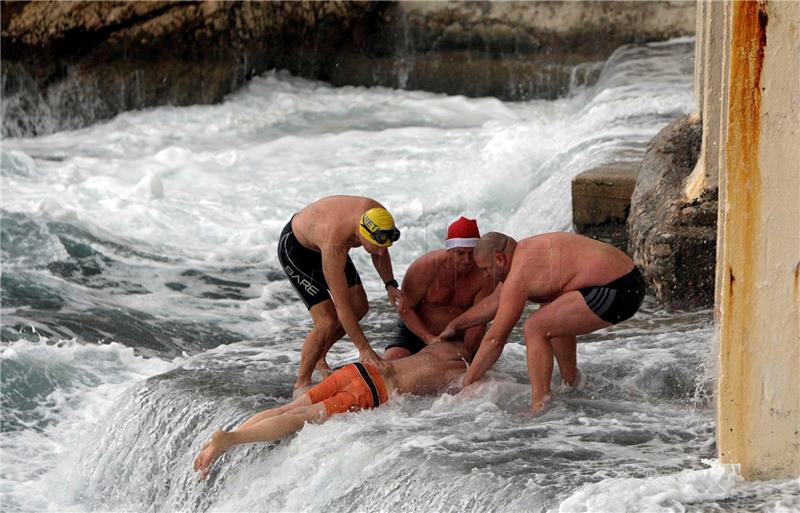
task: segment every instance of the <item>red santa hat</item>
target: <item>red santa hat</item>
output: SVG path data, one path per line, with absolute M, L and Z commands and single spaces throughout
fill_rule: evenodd
M 472 248 L 476 246 L 480 236 L 478 226 L 476 220 L 472 219 L 468 219 L 462 216 L 451 224 L 448 229 L 447 236 L 445 243 L 446 249 L 462 247 Z

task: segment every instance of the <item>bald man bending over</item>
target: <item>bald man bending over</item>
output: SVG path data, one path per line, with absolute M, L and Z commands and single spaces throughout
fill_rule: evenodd
M 497 287 L 492 295 L 451 321 L 440 336 L 450 339 L 459 331 L 494 318 L 465 377 L 464 387 L 478 380 L 497 362 L 511 331 L 520 317 L 527 301 L 544 304 L 525 321 L 524 334 L 527 351 L 527 363 L 532 392 L 532 413 L 536 415 L 551 398 L 551 381 L 554 356 L 558 363 L 563 383 L 576 386 L 579 376 L 576 363 L 576 336 L 593 332 L 630 318 L 640 308 L 646 287 L 639 271 L 625 253 L 610 245 L 590 238 L 570 233 L 551 233 L 531 237 L 518 242 L 503 233 L 489 232 L 481 238 L 474 251 L 475 264 L 486 274 L 492 276 Z

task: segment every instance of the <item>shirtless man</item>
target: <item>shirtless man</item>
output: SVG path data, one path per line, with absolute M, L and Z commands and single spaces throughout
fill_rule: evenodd
M 296 213 L 282 231 L 278 245 L 278 257 L 284 272 L 310 312 L 314 326 L 303 343 L 299 370 L 294 388 L 297 395 L 310 386 L 314 366 L 324 373 L 330 372 L 324 358 L 332 345 L 347 333 L 359 352 L 359 359 L 380 366 L 383 362 L 370 346 L 358 322 L 368 311 L 367 297 L 358 274 L 348 253 L 350 249 L 362 246 L 371 256 L 374 267 L 384 282 L 392 305 L 403 297 L 394 278 L 388 247 L 401 236 L 390 213 L 378 202 L 370 198 L 353 196 L 332 196 L 323 198 Z
M 306 422 L 321 422 L 335 414 L 376 407 L 388 401 L 392 393 L 421 395 L 436 393 L 449 387 L 465 372 L 470 352 L 460 343 L 442 342 L 427 347 L 413 356 L 385 363 L 380 369 L 368 363 L 358 363 L 347 365 L 335 371 L 321 382 L 284 406 L 265 410 L 255 414 L 231 432 L 216 431 L 203 447 L 194 462 L 194 470 L 200 472 L 199 480 L 205 479 L 214 461 L 226 450 L 238 444 L 275 441 L 302 428 Z
M 464 380 L 466 386 L 480 379 L 499 357 L 511 331 L 519 319 L 527 301 L 544 304 L 527 319 L 524 326 L 528 370 L 532 392 L 532 413 L 537 414 L 551 398 L 550 385 L 555 357 L 565 386 L 577 385 L 580 380 L 576 362 L 576 335 L 586 334 L 625 320 L 633 316 L 642 303 L 645 287 L 641 274 L 627 254 L 612 246 L 580 235 L 568 233 L 551 233 L 531 237 L 518 242 L 502 233 L 492 232 L 483 236 L 475 249 L 474 256 L 477 266 L 497 283 L 502 282 L 489 297 L 451 322 L 440 336 L 448 339 L 458 331 L 494 318 L 494 322 L 485 335 Z
M 478 270 L 473 259 L 473 249 L 480 237 L 476 220 L 461 217 L 449 226 L 444 250 L 434 250 L 420 257 L 412 263 L 406 272 L 402 284 L 404 299 L 400 306 L 399 330 L 394 340 L 387 347 L 383 357 L 388 360 L 402 358 L 416 353 L 426 346 L 442 340 L 435 336 L 444 329 L 448 322 L 491 293 L 493 289 L 493 282 Z M 464 336 L 464 342 L 473 355 L 485 331 L 485 324 L 469 327 Z

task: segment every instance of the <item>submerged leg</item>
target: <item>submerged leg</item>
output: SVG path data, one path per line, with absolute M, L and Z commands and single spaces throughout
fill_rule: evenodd
M 205 480 L 214 461 L 228 449 L 233 446 L 245 443 L 264 442 L 274 441 L 301 429 L 306 422 L 320 422 L 328 417 L 326 410 L 322 402 L 314 405 L 299 407 L 283 413 L 266 417 L 230 432 L 216 431 L 212 436 L 210 442 L 206 444 L 194 461 L 194 470 L 200 472 L 199 480 Z
M 599 318 L 588 308 L 580 291 L 569 291 L 533 313 L 526 322 L 524 328 L 529 376 L 531 383 L 532 399 L 531 412 L 537 415 L 551 398 L 550 382 L 552 375 L 554 355 L 558 361 L 562 376 L 568 383 L 574 381 L 577 374 L 575 336 L 593 332 L 611 324 Z
M 285 405 L 278 407 L 264 410 L 253 415 L 235 429 L 240 430 L 251 426 L 259 422 L 264 419 L 280 415 L 301 407 L 310 406 L 312 403 L 307 394 L 303 394 Z

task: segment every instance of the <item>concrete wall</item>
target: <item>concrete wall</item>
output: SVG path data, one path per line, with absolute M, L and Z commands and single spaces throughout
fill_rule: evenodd
M 717 309 L 720 337 L 717 443 L 723 463 L 740 463 L 743 475 L 751 480 L 800 477 L 800 276 L 800 98 L 800 2 L 771 1 L 710 4 L 702 7 L 709 24 L 703 42 L 707 67 L 703 86 L 705 110 L 714 100 L 716 86 L 723 96 L 723 109 L 707 128 L 711 140 L 719 133 L 725 144 L 724 152 L 706 144 L 704 161 L 719 168 L 720 206 L 717 269 Z M 713 44 L 722 49 L 722 60 L 713 64 Z

